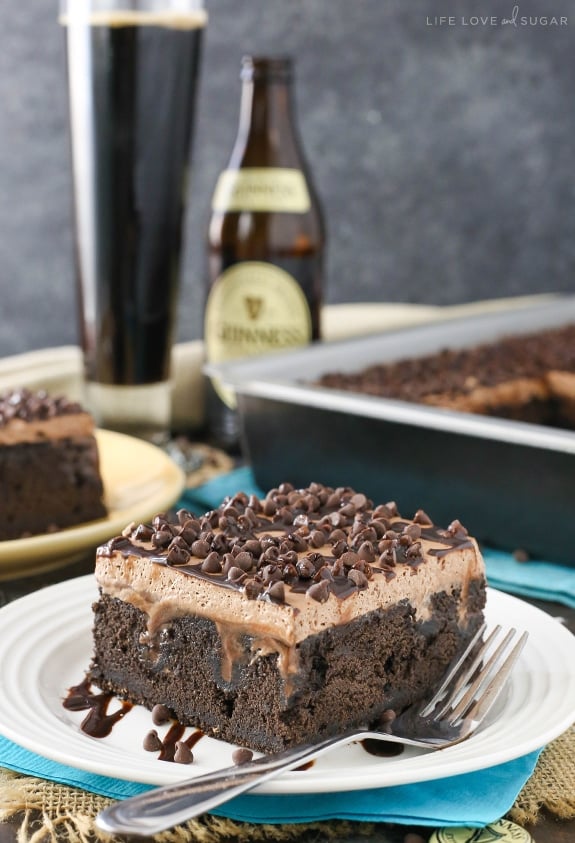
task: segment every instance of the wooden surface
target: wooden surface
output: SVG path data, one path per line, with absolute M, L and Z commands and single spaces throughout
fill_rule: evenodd
M 89 553 L 86 557 L 67 567 L 41 575 L 8 581 L 0 582 L 0 606 L 37 589 L 60 581 L 93 572 L 93 553 Z M 345 843 L 360 843 L 368 838 L 371 843 L 426 843 L 433 829 L 381 824 L 376 833 L 366 837 L 359 835 L 345 838 Z M 536 843 L 575 843 L 575 820 L 565 822 L 559 821 L 550 816 L 544 816 L 536 827 L 526 827 Z M 566 626 L 575 634 L 575 611 L 560 604 L 546 602 L 538 600 L 529 600 L 535 605 L 554 616 L 562 618 Z M 0 843 L 17 843 L 17 835 L 19 826 L 17 822 L 0 823 Z M 314 832 L 312 837 L 303 833 L 299 843 L 322 843 L 328 839 L 333 843 L 339 843 L 339 839 L 327 834 L 327 829 L 325 834 Z M 137 839 L 145 842 L 144 838 Z

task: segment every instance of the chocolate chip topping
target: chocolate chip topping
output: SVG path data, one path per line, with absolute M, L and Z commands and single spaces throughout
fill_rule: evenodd
M 189 764 L 193 762 L 193 752 L 185 742 L 179 741 L 175 745 L 174 762 L 182 764 Z
M 0 395 L 0 427 L 6 425 L 14 419 L 19 419 L 27 422 L 44 421 L 60 416 L 76 414 L 84 412 L 83 408 L 77 402 L 73 402 L 62 396 L 51 396 L 46 392 L 42 390 L 35 392 L 25 388 L 18 390 L 12 390 Z
M 161 739 L 160 739 L 156 730 L 151 730 L 145 735 L 142 746 L 145 751 L 154 752 L 161 750 L 163 745 Z
M 342 599 L 367 588 L 373 576 L 393 579 L 397 566 L 407 565 L 413 574 L 425 560 L 422 539 L 439 545 L 428 550 L 426 555 L 439 557 L 472 543 L 464 527 L 455 519 L 446 530 L 437 529 L 423 510 L 418 510 L 412 521 L 402 519 L 393 500 L 376 507 L 366 496 L 348 487 L 333 488 L 314 483 L 305 489 L 296 489 L 287 482 L 267 493 L 262 500 L 241 492 L 224 500 L 220 507 L 198 518 L 184 509 L 178 510 L 175 522 L 162 514 L 155 517 L 151 525 L 130 525 L 122 536 L 111 540 L 99 550 L 100 555 L 110 556 L 115 550 L 123 555 L 148 556 L 156 562 L 243 592 L 245 598 L 283 604 L 289 591 L 305 594 L 309 599 L 322 603 L 334 596 Z
M 246 748 L 238 748 L 233 751 L 232 756 L 232 760 L 233 764 L 238 766 L 247 763 L 251 761 L 253 757 L 253 752 Z

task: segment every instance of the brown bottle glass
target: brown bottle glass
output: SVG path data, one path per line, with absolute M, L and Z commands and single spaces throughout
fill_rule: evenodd
M 294 117 L 292 98 L 292 61 L 288 58 L 265 58 L 245 57 L 242 62 L 242 90 L 238 133 L 227 168 L 220 176 L 214 193 L 208 238 L 208 270 L 209 280 L 204 331 L 207 361 L 218 362 L 267 353 L 306 344 L 320 337 L 320 310 L 322 290 L 325 238 L 323 215 L 303 152 Z M 209 381 L 207 385 L 207 410 L 210 438 L 222 446 L 232 448 L 238 444 L 238 421 L 234 397 L 218 383 Z

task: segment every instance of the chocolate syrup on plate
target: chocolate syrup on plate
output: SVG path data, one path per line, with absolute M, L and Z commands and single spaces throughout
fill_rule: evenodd
M 114 713 L 108 715 L 107 710 L 111 700 L 115 698 L 113 694 L 104 692 L 94 693 L 91 689 L 90 680 L 86 677 L 80 684 L 69 688 L 68 693 L 63 702 L 65 708 L 72 711 L 82 711 L 87 710 L 88 714 L 81 724 L 81 728 L 84 733 L 95 738 L 103 738 L 110 734 L 115 723 L 122 719 L 132 708 L 133 704 L 128 701 L 120 701 L 121 707 Z

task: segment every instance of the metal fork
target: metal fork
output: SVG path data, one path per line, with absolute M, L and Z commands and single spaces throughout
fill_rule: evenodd
M 455 744 L 470 736 L 483 721 L 495 702 L 526 641 L 528 633 L 519 634 L 514 628 L 505 632 L 498 624 L 480 643 L 486 629 L 484 624 L 477 632 L 462 655 L 453 663 L 431 699 L 410 707 L 378 731 L 359 727 L 316 743 L 296 746 L 274 755 L 262 757 L 241 765 L 223 769 L 175 784 L 161 787 L 114 804 L 100 812 L 96 819 L 97 825 L 106 832 L 125 834 L 152 835 L 207 811 L 287 771 L 321 755 L 334 748 L 357 740 L 376 739 L 435 750 Z

